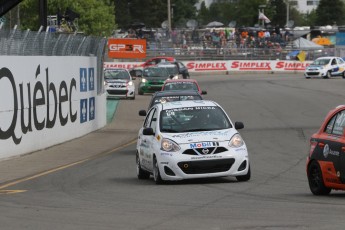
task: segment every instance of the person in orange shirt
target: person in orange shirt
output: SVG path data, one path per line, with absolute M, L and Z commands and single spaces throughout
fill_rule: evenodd
M 264 38 L 265 34 L 261 29 L 258 33 L 258 37 L 260 38 Z
M 246 38 L 248 37 L 248 31 L 242 31 L 241 36 L 241 37 L 245 39 Z

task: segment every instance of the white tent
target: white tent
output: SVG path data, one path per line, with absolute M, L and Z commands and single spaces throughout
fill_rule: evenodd
M 325 48 L 321 45 L 319 45 L 302 37 L 299 38 L 293 41 L 293 48 L 304 49 L 321 49 Z

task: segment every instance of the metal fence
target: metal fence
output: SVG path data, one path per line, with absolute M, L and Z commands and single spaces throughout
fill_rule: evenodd
M 10 30 L 4 29 L 2 29 L 0 25 L 0 55 L 5 56 L 13 55 L 14 56 L 97 56 L 97 74 L 98 88 L 96 92 L 101 93 L 103 89 L 103 64 L 105 49 L 106 49 L 107 39 L 101 37 L 91 36 L 86 36 L 81 34 L 71 33 L 53 33 L 46 31 L 38 30 L 40 31 L 31 31 L 29 30 L 23 31 L 16 28 Z

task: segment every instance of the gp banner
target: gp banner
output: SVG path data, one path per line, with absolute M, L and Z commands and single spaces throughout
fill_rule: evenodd
M 115 39 L 111 38 L 113 39 L 108 39 L 108 57 L 111 58 L 122 58 L 137 59 L 146 58 L 146 40 L 144 39 Z
M 219 72 L 223 71 L 228 72 L 303 72 L 307 66 L 312 62 L 308 61 L 303 62 L 297 61 L 275 60 L 273 61 L 267 60 L 259 61 L 255 60 L 221 60 L 217 61 L 181 61 L 187 67 L 190 72 Z M 103 67 L 118 67 L 130 69 L 143 63 L 144 62 L 106 62 Z

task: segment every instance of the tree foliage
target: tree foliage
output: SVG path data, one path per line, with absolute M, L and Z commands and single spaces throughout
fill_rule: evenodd
M 104 36 L 110 35 L 115 28 L 114 2 L 109 0 L 49 0 L 47 6 L 48 10 L 47 15 L 57 15 L 59 10 L 63 15 L 67 8 L 69 8 L 81 16 L 75 21 L 78 27 L 78 31 L 83 32 L 86 34 Z M 21 20 L 21 28 L 26 29 L 37 30 L 39 27 L 39 18 L 38 14 L 39 10 L 37 0 L 25 0 L 20 4 Z
M 316 19 L 320 24 L 321 25 L 332 25 L 336 24 L 341 25 L 345 23 L 344 15 L 345 11 L 344 6 L 344 2 L 340 0 L 321 0 L 316 10 L 316 15 L 317 15 Z
M 167 0 L 115 0 L 115 6 L 120 8 L 116 8 L 116 13 L 117 23 L 120 28 L 128 28 L 132 24 L 136 22 L 144 23 L 148 27 L 161 27 L 162 22 L 168 20 L 168 11 Z M 198 0 L 171 0 L 172 26 L 175 27 L 185 27 L 188 19 L 195 19 L 196 11 L 195 4 Z

